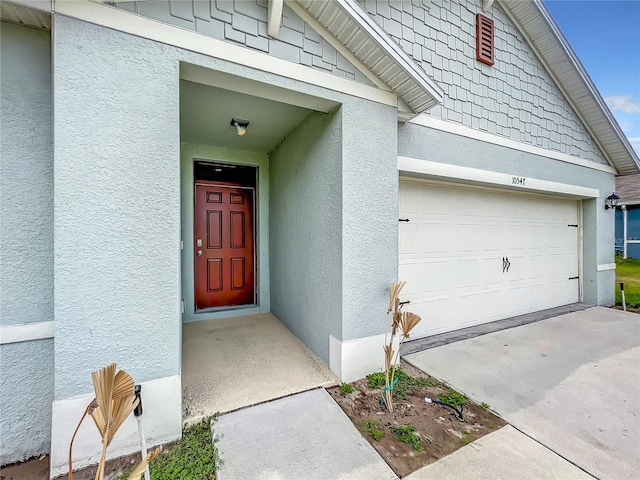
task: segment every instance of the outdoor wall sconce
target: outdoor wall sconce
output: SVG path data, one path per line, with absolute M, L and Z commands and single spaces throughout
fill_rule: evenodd
M 614 191 L 611 195 L 606 198 L 605 203 L 605 210 L 611 209 L 615 209 L 618 204 L 620 197 L 615 194 L 615 192 Z
M 237 135 L 243 137 L 241 136 L 245 136 L 247 132 L 247 128 L 250 122 L 247 120 L 243 120 L 235 118 L 232 118 L 231 121 L 230 125 L 236 127 L 237 129 Z

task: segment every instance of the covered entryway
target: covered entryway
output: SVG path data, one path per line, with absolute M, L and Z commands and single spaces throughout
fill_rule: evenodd
M 180 86 L 181 144 L 182 335 L 181 370 L 183 420 L 189 421 L 205 415 L 232 410 L 339 381 L 328 367 L 329 335 L 339 332 L 339 316 L 322 303 L 316 312 L 303 298 L 307 291 L 317 291 L 316 285 L 339 285 L 340 272 L 338 268 L 319 273 L 315 258 L 308 254 L 327 251 L 317 263 L 339 266 L 340 231 L 325 234 L 324 208 L 341 211 L 340 182 L 333 179 L 341 170 L 340 142 L 341 130 L 339 104 L 274 87 L 190 65 L 182 65 Z M 244 132 L 231 123 L 238 118 L 249 124 Z M 312 200 L 322 195 L 321 204 Z
M 441 183 L 407 180 L 400 181 L 399 200 L 399 278 L 408 281 L 402 300 L 411 300 L 411 310 L 427 320 L 418 326 L 417 336 L 431 335 L 579 301 L 578 218 L 578 202 L 574 200 Z

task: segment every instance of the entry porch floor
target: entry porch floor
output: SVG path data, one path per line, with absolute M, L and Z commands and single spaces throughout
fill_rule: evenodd
M 218 412 L 222 413 L 318 387 L 336 384 L 338 379 L 323 361 L 319 358 L 294 335 L 272 314 L 258 314 L 218 320 L 190 322 L 183 325 L 182 364 L 183 421 L 192 421 Z

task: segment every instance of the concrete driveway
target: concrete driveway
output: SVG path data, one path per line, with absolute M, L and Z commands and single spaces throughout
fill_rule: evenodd
M 597 478 L 614 480 L 636 478 L 640 469 L 640 315 L 599 307 L 589 309 L 415 353 L 405 357 L 410 363 L 462 391 L 478 402 L 484 402 L 515 427 L 574 464 Z

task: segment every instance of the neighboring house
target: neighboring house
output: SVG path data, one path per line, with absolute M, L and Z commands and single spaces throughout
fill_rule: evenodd
M 416 336 L 429 335 L 575 302 L 606 305 L 614 303 L 614 254 L 611 243 L 615 215 L 603 203 L 615 188 L 615 176 L 638 174 L 640 162 L 591 81 L 541 1 L 393 1 L 145 1 L 104 4 L 83 0 L 1 2 L 2 118 L 1 348 L 2 464 L 51 450 L 52 474 L 64 473 L 69 436 L 92 393 L 85 388 L 90 372 L 116 359 L 151 395 L 145 406 L 152 444 L 176 439 L 181 429 L 181 323 L 270 311 L 347 382 L 381 367 L 389 284 L 398 278 L 409 281 L 403 296 L 424 319 Z M 113 456 L 137 449 L 134 432 L 110 452 Z M 100 450 L 98 443 L 84 447 L 81 463 L 93 462 Z M 238 137 L 231 118 L 250 121 L 247 135 Z
M 640 259 L 640 175 L 631 175 L 629 176 L 616 178 L 616 193 L 620 198 L 615 215 L 615 249 L 625 258 L 631 258 Z

